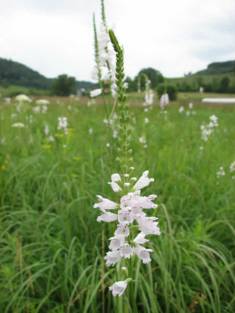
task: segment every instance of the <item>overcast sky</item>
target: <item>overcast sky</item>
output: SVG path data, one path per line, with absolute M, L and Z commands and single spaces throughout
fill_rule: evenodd
M 164 75 L 170 77 L 181 76 L 186 72 L 199 70 L 206 67 L 209 62 L 235 59 L 235 0 L 116 0 L 106 0 L 106 13 L 109 26 L 114 28 L 125 50 L 126 73 L 133 77 L 141 68 L 150 66 L 160 70 Z M 95 11 L 98 21 L 100 16 L 99 0 L 0 0 L 0 57 L 9 58 L 25 64 L 49 77 L 54 77 L 63 72 L 74 76 L 78 79 L 91 80 L 91 74 L 94 62 L 93 49 L 92 14 Z

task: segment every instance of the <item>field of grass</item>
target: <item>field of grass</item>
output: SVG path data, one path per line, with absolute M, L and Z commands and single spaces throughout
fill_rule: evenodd
M 140 106 L 129 106 L 134 118 L 134 136 L 132 144 L 134 153 L 135 176 L 139 176 L 147 168 L 156 181 L 148 188 L 148 194 L 157 193 L 159 207 L 156 212 L 160 222 L 161 236 L 151 239 L 152 261 L 150 265 L 141 265 L 137 262 L 128 267 L 135 280 L 128 285 L 127 295 L 123 298 L 125 311 L 120 310 L 118 300 L 114 299 L 107 287 L 116 269 L 104 267 L 102 239 L 104 233 L 106 252 L 112 229 L 95 221 L 99 213 L 93 207 L 98 193 L 112 199 L 113 194 L 108 183 L 111 174 L 119 171 L 115 162 L 115 140 L 103 120 L 109 117 L 112 107 L 109 103 L 87 106 L 84 101 L 66 100 L 49 104 L 47 113 L 33 113 L 31 105 L 23 105 L 18 113 L 15 105 L 0 104 L 0 313 L 109 313 L 113 312 L 146 313 L 235 313 L 235 186 L 234 173 L 230 173 L 229 166 L 235 159 L 235 107 L 204 107 L 198 104 L 198 94 L 180 94 L 179 101 L 167 109 L 167 113 L 162 113 L 157 106 L 147 112 Z M 217 115 L 219 125 L 206 143 L 202 142 L 200 124 L 209 122 L 211 114 Z M 57 129 L 57 119 L 61 116 L 68 117 L 69 129 L 67 135 Z M 194 115 L 179 114 L 178 107 L 183 104 L 186 108 L 191 99 L 195 104 Z M 223 165 L 226 175 L 218 178 L 216 173 Z M 147 144 L 146 149 L 138 140 L 144 134 Z M 24 128 L 11 127 L 15 123 L 24 123 Z M 44 134 L 45 125 L 49 126 L 49 135 Z M 146 116 L 150 123 L 143 123 Z M 47 140 L 50 134 L 55 140 Z

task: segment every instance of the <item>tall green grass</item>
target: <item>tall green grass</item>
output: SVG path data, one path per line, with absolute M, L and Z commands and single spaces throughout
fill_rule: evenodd
M 95 105 L 90 107 L 74 102 L 70 111 L 66 103 L 51 103 L 47 114 L 34 114 L 29 105 L 13 119 L 11 114 L 15 112 L 15 106 L 0 106 L 0 138 L 5 140 L 0 147 L 0 313 L 37 313 L 118 312 L 118 303 L 104 286 L 109 286 L 109 274 L 114 269 L 106 269 L 103 276 L 102 233 L 103 226 L 96 222 L 98 212 L 92 207 L 97 194 L 111 196 L 110 187 L 107 183 L 111 173 L 115 172 L 114 160 L 115 156 L 112 146 L 108 148 L 107 143 L 115 143 L 110 131 L 102 121 L 112 109 L 107 105 Z M 152 240 L 153 258 L 151 265 L 142 267 L 136 260 L 129 269 L 135 279 L 129 286 L 124 301 L 126 312 L 167 313 L 185 312 L 226 313 L 235 313 L 235 182 L 227 170 L 230 163 L 235 160 L 235 108 L 195 108 L 197 115 L 188 117 L 178 113 L 178 106 L 186 100 L 181 100 L 169 109 L 166 117 L 156 108 L 145 114 L 143 108 L 134 106 L 131 110 L 135 118 L 135 126 L 133 148 L 137 175 L 147 168 L 156 181 L 150 188 L 150 193 L 158 193 L 160 205 L 156 213 L 159 217 L 162 235 Z M 212 113 L 219 117 L 219 126 L 201 151 L 200 124 L 207 121 Z M 57 131 L 57 116 L 68 116 L 70 130 L 67 137 Z M 43 132 L 45 122 L 49 125 L 51 133 L 55 136 L 55 143 L 48 142 Z M 217 179 L 216 172 L 222 164 L 226 169 L 227 175 Z M 149 148 L 144 149 L 138 139 L 144 132 Z M 10 127 L 15 121 L 25 123 L 27 127 L 20 129 Z M 144 116 L 148 116 L 150 123 L 144 124 Z M 112 231 L 106 228 L 107 238 Z M 93 128 L 93 133 L 89 135 L 89 128 Z M 27 122 L 32 114 L 32 123 Z

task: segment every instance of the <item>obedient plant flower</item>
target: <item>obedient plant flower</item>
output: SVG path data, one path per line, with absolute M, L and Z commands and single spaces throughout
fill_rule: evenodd
M 115 73 L 115 53 L 110 40 L 108 30 L 105 11 L 104 0 L 101 0 L 101 23 L 99 28 L 99 32 L 97 32 L 95 19 L 95 15 L 93 18 L 94 38 L 95 45 L 94 43 L 95 51 L 95 67 L 92 74 L 93 78 L 99 82 L 100 86 L 102 86 L 102 93 L 106 88 L 107 85 L 110 90 L 114 98 L 116 94 Z
M 45 136 L 48 136 L 49 134 L 49 127 L 46 123 L 44 127 L 44 132 Z
M 178 109 L 179 113 L 183 113 L 184 111 L 184 107 L 182 106 L 180 106 L 179 111 Z
M 111 175 L 111 182 L 109 182 L 113 191 L 120 194 L 120 197 L 118 202 L 113 201 L 98 195 L 98 202 L 94 204 L 94 208 L 98 209 L 102 213 L 97 219 L 98 222 L 104 222 L 108 223 L 115 222 L 116 226 L 113 237 L 109 238 L 109 250 L 105 256 L 106 266 L 113 266 L 121 262 L 135 256 L 140 259 L 143 264 L 147 264 L 151 262 L 151 254 L 152 250 L 143 246 L 150 241 L 146 236 L 153 235 L 160 235 L 160 231 L 157 218 L 147 214 L 147 211 L 157 208 L 157 204 L 154 203 L 157 197 L 156 195 L 142 196 L 141 191 L 152 183 L 154 179 L 149 177 L 149 172 L 145 171 L 138 180 L 134 182 L 136 179 L 128 174 L 121 175 L 117 173 Z M 113 284 L 110 288 L 114 296 L 123 294 L 127 286 L 127 281 L 121 281 Z
M 32 101 L 32 99 L 26 95 L 22 94 L 18 95 L 15 97 L 16 102 L 21 103 L 31 103 Z
M 147 124 L 149 123 L 149 118 L 147 117 L 144 118 L 144 123 Z
M 148 147 L 146 138 L 143 134 L 140 138 L 139 136 L 139 142 L 144 146 L 142 147 L 147 148 Z
M 230 164 L 229 169 L 231 173 L 235 172 L 235 161 Z
M 142 190 L 150 185 L 155 180 L 149 177 L 149 172 L 145 170 L 139 179 L 129 174 L 134 168 L 129 166 L 132 161 L 132 150 L 130 144 L 131 130 L 132 128 L 130 124 L 132 120 L 129 115 L 128 107 L 126 103 L 126 98 L 124 80 L 125 76 L 124 71 L 124 61 L 123 50 L 119 44 L 115 34 L 110 29 L 109 36 L 116 54 L 116 78 L 117 102 L 114 108 L 117 110 L 117 118 L 119 134 L 118 141 L 118 156 L 117 161 L 122 174 L 116 173 L 112 174 L 109 184 L 115 194 L 115 201 L 105 198 L 101 196 L 97 196 L 98 200 L 93 206 L 101 212 L 97 219 L 98 222 L 115 223 L 115 230 L 112 236 L 109 240 L 109 249 L 104 258 L 107 266 L 112 266 L 117 265 L 117 272 L 119 280 L 110 286 L 113 296 L 122 296 L 127 288 L 127 284 L 131 279 L 127 277 L 119 277 L 124 275 L 128 276 L 128 271 L 125 263 L 131 258 L 137 258 L 144 264 L 150 263 L 152 250 L 147 247 L 150 235 L 160 235 L 160 230 L 158 224 L 158 219 L 154 216 L 150 216 L 149 211 L 158 208 L 154 201 L 158 198 L 155 194 L 147 196 L 141 195 Z M 124 267 L 125 271 L 120 272 Z M 105 123 L 109 123 L 108 119 Z
M 189 103 L 189 109 L 192 110 L 193 108 L 193 103 L 191 103 L 193 102 Z
M 68 124 L 67 117 L 58 117 L 58 130 L 63 130 L 66 135 L 68 131 L 67 127 L 68 129 Z
M 111 117 L 107 118 L 109 119 L 105 118 L 103 121 L 106 126 L 110 128 L 112 132 L 112 136 L 114 139 L 118 138 L 119 134 L 119 131 L 118 118 L 117 114 L 114 112 Z
M 226 174 L 223 166 L 220 166 L 220 167 L 216 174 L 217 178 L 219 178 L 225 176 Z
M 162 110 L 166 108 L 165 107 L 169 104 L 169 97 L 167 93 L 163 94 L 162 94 L 160 98 L 160 107 Z
M 151 81 L 147 78 L 149 77 L 145 76 L 145 89 L 144 102 L 144 106 L 152 106 L 153 104 L 154 98 L 154 94 L 150 87 L 151 83 Z
M 17 123 L 13 123 L 12 126 L 14 128 L 23 128 L 26 126 L 24 124 L 20 122 L 15 122 Z
M 210 122 L 206 125 L 202 124 L 200 128 L 201 128 L 201 137 L 203 141 L 208 141 L 209 138 L 214 131 L 215 128 L 218 127 L 218 117 L 214 116 L 216 115 L 211 115 L 213 116 L 210 116 Z
M 191 101 L 188 105 L 188 110 L 185 110 L 186 117 L 187 116 L 191 116 L 196 114 L 196 111 L 193 110 L 194 105 Z M 180 107 L 179 112 L 182 113 L 184 112 L 184 107 L 182 107 L 184 106 Z

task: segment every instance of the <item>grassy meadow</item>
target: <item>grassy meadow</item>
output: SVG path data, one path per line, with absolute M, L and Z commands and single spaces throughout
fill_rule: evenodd
M 110 129 L 104 122 L 111 114 L 112 106 L 109 100 L 98 99 L 96 103 L 87 104 L 87 98 L 78 99 L 52 99 L 46 113 L 36 113 L 32 109 L 35 104 L 25 104 L 17 108 L 16 104 L 0 104 L 0 313 L 102 313 L 121 312 L 118 300 L 113 298 L 108 288 L 111 273 L 115 273 L 115 268 L 106 268 L 103 259 L 113 228 L 97 222 L 98 210 L 93 208 L 98 193 L 112 199 L 113 193 L 108 183 L 111 174 L 117 172 L 115 142 Z M 128 287 L 124 303 L 125 312 L 134 313 L 235 313 L 235 180 L 228 167 L 235 159 L 235 106 L 207 106 L 200 104 L 200 94 L 190 94 L 180 94 L 178 101 L 170 105 L 164 113 L 156 105 L 146 113 L 142 105 L 143 95 L 131 95 L 128 100 L 133 118 L 134 134 L 132 145 L 134 153 L 135 176 L 139 177 L 146 168 L 156 180 L 148 189 L 149 194 L 154 193 L 158 195 L 156 215 L 159 219 L 162 236 L 151 239 L 152 261 L 149 266 L 134 262 L 128 268 L 135 279 Z M 209 117 L 214 114 L 218 117 L 218 126 L 206 143 L 201 138 L 200 124 L 209 124 Z M 60 116 L 68 117 L 68 134 L 56 128 Z M 188 112 L 188 102 L 194 102 L 193 114 L 179 113 L 178 109 L 182 104 Z M 222 165 L 226 175 L 218 177 L 217 172 Z M 139 141 L 140 136 L 146 139 L 146 147 Z M 23 123 L 25 127 L 11 127 L 16 123 Z M 50 132 L 45 134 L 46 124 Z

